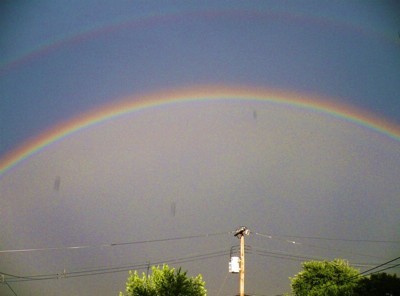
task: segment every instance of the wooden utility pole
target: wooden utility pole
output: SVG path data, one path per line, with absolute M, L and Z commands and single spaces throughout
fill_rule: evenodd
M 244 226 L 243 226 L 236 230 L 234 235 L 240 239 L 240 292 L 239 296 L 245 296 L 244 291 L 245 268 L 245 250 L 244 235 L 247 235 L 251 232 Z
M 244 235 L 242 235 L 240 239 L 240 296 L 244 296 L 244 288 L 245 270 L 245 263 L 244 244 Z

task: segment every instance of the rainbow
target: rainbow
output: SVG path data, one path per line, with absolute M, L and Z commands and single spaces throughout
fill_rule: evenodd
M 340 104 L 335 101 L 320 97 L 315 97 L 293 93 L 253 87 L 204 86 L 198 87 L 185 88 L 166 91 L 161 91 L 150 94 L 139 96 L 130 96 L 115 103 L 103 106 L 99 108 L 83 114 L 68 121 L 59 124 L 35 138 L 25 143 L 18 148 L 6 154 L 0 160 L 0 176 L 19 163 L 33 155 L 49 145 L 66 137 L 78 131 L 104 121 L 126 114 L 157 106 L 161 106 L 178 103 L 189 103 L 195 101 L 206 101 L 225 100 L 229 101 L 238 100 L 260 101 L 312 110 L 333 116 L 363 126 L 381 133 L 397 141 L 400 141 L 400 127 L 375 116 L 372 114 L 355 108 L 348 105 Z
M 309 15 L 301 13 L 287 13 L 276 11 L 271 11 L 248 9 L 244 8 L 240 9 L 207 10 L 201 11 L 177 11 L 170 13 L 155 14 L 139 16 L 133 19 L 117 19 L 112 23 L 86 28 L 81 31 L 70 35 L 60 36 L 42 43 L 34 48 L 28 49 L 13 57 L 9 57 L 5 60 L 0 60 L 0 76 L 5 74 L 10 70 L 23 64 L 28 63 L 36 59 L 59 49 L 67 45 L 74 45 L 97 37 L 106 34 L 115 32 L 124 28 L 129 28 L 133 30 L 138 30 L 147 27 L 161 25 L 167 22 L 175 22 L 179 20 L 186 20 L 195 18 L 204 20 L 224 17 L 241 18 L 282 20 L 291 23 L 295 23 L 299 25 L 310 24 L 317 26 L 323 26 L 351 32 L 358 34 L 372 37 L 391 44 L 399 45 L 399 41 L 395 32 L 383 31 L 378 31 L 372 28 L 363 28 L 359 24 L 341 21 L 340 19 L 331 18 L 321 15 Z

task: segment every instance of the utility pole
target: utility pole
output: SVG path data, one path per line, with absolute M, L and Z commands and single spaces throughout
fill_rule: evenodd
M 245 296 L 244 291 L 245 268 L 245 248 L 244 237 L 245 235 L 249 235 L 250 231 L 244 226 L 243 226 L 238 229 L 235 232 L 234 236 L 240 239 L 240 292 L 239 296 Z

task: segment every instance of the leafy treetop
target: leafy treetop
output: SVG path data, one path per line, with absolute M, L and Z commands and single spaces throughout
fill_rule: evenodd
M 309 261 L 303 263 L 303 270 L 291 278 L 291 283 L 292 293 L 297 296 L 343 296 L 348 296 L 353 295 L 353 292 L 359 280 L 359 271 L 350 266 L 347 261 L 340 259 L 336 259 L 332 261 Z
M 120 292 L 119 296 L 206 296 L 207 292 L 205 288 L 205 283 L 202 279 L 201 275 L 194 277 L 188 277 L 186 272 L 182 272 L 180 267 L 179 269 L 171 268 L 167 265 L 163 265 L 162 267 L 152 267 L 152 274 L 147 276 L 144 272 L 140 278 L 137 271 L 131 272 L 126 283 L 126 294 Z

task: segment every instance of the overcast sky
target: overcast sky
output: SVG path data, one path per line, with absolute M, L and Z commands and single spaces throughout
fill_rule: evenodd
M 0 284 L 0 295 L 117 295 L 123 288 L 130 268 L 146 271 L 146 265 L 168 262 L 175 267 L 181 266 L 192 275 L 203 274 L 210 295 L 234 295 L 238 290 L 238 276 L 228 273 L 229 252 L 240 243 L 230 232 L 243 224 L 253 232 L 245 239 L 249 249 L 246 262 L 246 293 L 253 295 L 277 295 L 290 291 L 289 278 L 299 271 L 303 260 L 345 258 L 362 271 L 399 256 L 400 244 L 398 210 L 400 206 L 400 102 L 398 92 L 400 81 L 400 7 L 393 1 L 250 1 L 173 1 L 37 1 L 11 1 L 0 6 L 0 138 L 0 158 L 5 159 L 27 141 L 41 138 L 48 130 L 109 104 L 114 107 L 122 100 L 140 103 L 149 97 L 170 102 L 126 113 L 76 131 L 46 146 L 0 175 L 0 273 L 6 274 L 7 284 Z M 346 106 L 339 115 L 330 110 L 316 110 L 317 103 Z M 313 98 L 313 106 L 287 104 L 288 98 Z M 390 132 L 372 129 L 374 118 L 392 125 Z M 212 86 L 231 90 L 232 100 L 214 95 Z M 177 102 L 170 92 L 181 93 L 180 89 L 187 89 L 188 98 Z M 348 109 L 365 122 L 361 124 L 343 114 Z M 209 89 L 211 100 L 198 99 L 201 89 Z M 255 98 L 256 88 L 273 100 Z M 239 100 L 234 94 L 239 88 L 245 94 Z M 398 268 L 387 271 L 400 273 Z

